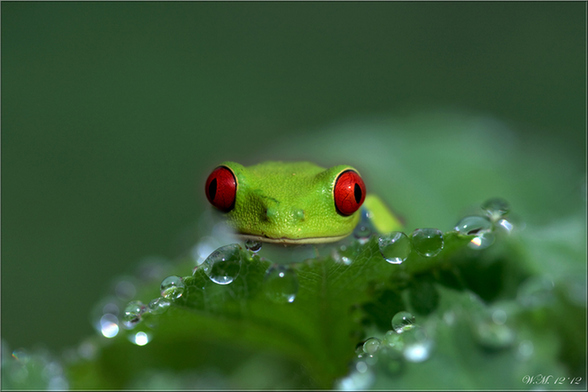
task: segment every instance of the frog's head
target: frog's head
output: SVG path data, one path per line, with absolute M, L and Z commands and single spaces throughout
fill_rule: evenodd
M 224 162 L 212 171 L 206 182 L 205 193 L 211 204 L 224 213 L 227 221 L 242 237 L 259 241 L 289 244 L 317 243 L 337 241 L 350 234 L 359 221 L 359 210 L 365 198 L 365 186 L 358 172 L 350 166 L 340 165 L 325 169 L 308 162 L 265 162 L 254 166 L 246 167 L 234 162 Z

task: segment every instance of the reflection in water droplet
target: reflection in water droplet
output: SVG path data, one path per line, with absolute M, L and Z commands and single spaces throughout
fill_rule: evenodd
M 373 337 L 367 339 L 364 343 L 363 347 L 363 351 L 368 354 L 372 354 L 372 355 L 377 351 L 381 344 L 381 343 L 380 339 Z
M 487 214 L 493 222 L 497 220 L 508 213 L 510 209 L 509 203 L 505 200 L 501 198 L 493 198 L 484 202 L 481 207 Z
M 239 244 L 231 244 L 219 248 L 209 255 L 203 264 L 204 271 L 211 280 L 215 283 L 222 285 L 230 284 L 239 274 L 241 266 L 241 257 Z
M 491 232 L 480 232 L 476 237 L 472 238 L 472 239 L 468 245 L 470 248 L 475 249 L 484 249 L 488 247 L 494 243 L 495 235 Z
M 167 277 L 162 281 L 160 286 L 161 296 L 172 301 L 179 298 L 183 295 L 185 289 L 185 285 L 181 277 L 173 275 Z
M 245 248 L 253 252 L 258 252 L 262 247 L 262 243 L 258 241 L 248 240 L 245 243 Z
M 443 234 L 440 230 L 433 228 L 425 228 L 423 229 L 417 229 L 412 233 L 411 240 L 413 249 L 422 256 L 429 257 L 433 257 L 440 253 L 444 245 Z
M 379 248 L 380 252 L 386 261 L 392 264 L 400 264 L 406 260 L 410 254 L 412 249 L 410 240 L 406 234 L 400 231 L 396 231 L 379 237 Z
M 264 290 L 268 298 L 277 303 L 291 303 L 295 300 L 299 286 L 298 279 L 295 271 L 290 267 L 286 265 L 272 264 L 266 272 L 264 280 Z
M 161 297 L 157 297 L 159 298 L 154 299 L 148 304 L 149 312 L 156 315 L 165 313 L 171 304 L 171 303 L 168 299 Z
M 118 320 L 117 317 L 112 314 L 104 314 L 100 320 L 100 333 L 107 338 L 113 338 L 118 334 L 119 330 Z
M 537 276 L 529 278 L 520 285 L 517 294 L 517 301 L 523 306 L 531 309 L 545 306 L 553 302 L 554 298 L 553 290 L 554 284 L 550 278 L 546 277 L 540 277 Z
M 128 339 L 133 343 L 139 346 L 143 346 L 150 342 L 151 338 L 151 335 L 145 332 L 141 331 L 128 335 Z
M 402 311 L 395 314 L 392 319 L 392 326 L 395 331 L 400 334 L 413 328 L 416 320 L 414 316 L 410 312 Z
M 488 231 L 492 229 L 492 224 L 488 218 L 480 216 L 467 216 L 458 222 L 455 228 L 459 233 L 467 235 L 477 234 L 481 231 Z
M 497 227 L 508 234 L 509 234 L 513 231 L 514 227 L 514 226 L 509 220 L 505 219 L 499 219 L 497 223 Z
M 127 329 L 131 329 L 135 327 L 141 320 L 141 315 L 146 309 L 145 305 L 139 301 L 132 301 L 128 303 L 125 309 L 123 317 L 123 323 Z

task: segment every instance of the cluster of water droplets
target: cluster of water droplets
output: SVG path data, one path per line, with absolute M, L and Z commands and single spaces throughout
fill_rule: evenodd
M 435 228 L 420 228 L 413 231 L 409 238 L 404 232 L 395 231 L 378 237 L 378 244 L 380 253 L 387 262 L 391 264 L 402 264 L 409 256 L 413 251 L 424 257 L 435 257 L 442 251 L 444 244 L 443 232 Z
M 350 374 L 337 382 L 337 389 L 344 390 L 364 390 L 372 387 L 377 372 L 382 371 L 393 376 L 401 372 L 406 362 L 420 363 L 426 360 L 430 357 L 433 346 L 433 341 L 427 334 L 421 326 L 417 325 L 415 317 L 410 312 L 402 311 L 394 315 L 392 319 L 392 329 L 387 331 L 382 339 L 370 337 L 356 347 L 356 356 L 352 362 Z
M 471 235 L 476 235 L 469 243 L 469 247 L 475 249 L 483 249 L 488 247 L 494 243 L 496 230 L 509 234 L 512 232 L 515 227 L 512 219 L 506 217 L 510 211 L 510 207 L 508 202 L 501 198 L 493 198 L 484 202 L 481 206 L 484 215 L 471 215 L 463 218 L 455 225 L 455 230 L 462 234 Z

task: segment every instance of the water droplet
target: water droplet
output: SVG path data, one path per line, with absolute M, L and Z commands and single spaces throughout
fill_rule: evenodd
M 345 265 L 350 265 L 352 260 L 347 257 L 341 255 L 338 250 L 333 248 L 331 252 L 331 256 L 335 262 L 344 264 Z
M 481 346 L 485 348 L 494 350 L 501 349 L 511 346 L 514 343 L 515 337 L 513 330 L 504 324 L 498 324 L 493 321 L 491 317 L 484 317 L 477 321 L 474 328 L 474 335 Z
M 488 247 L 494 243 L 495 235 L 491 232 L 480 232 L 476 237 L 472 238 L 472 239 L 468 245 L 468 247 L 472 248 L 473 249 L 484 249 Z
M 493 222 L 497 220 L 505 215 L 510 211 L 510 207 L 508 202 L 501 198 L 493 198 L 484 202 L 481 207 L 487 214 Z
M 141 331 L 140 331 L 133 334 L 131 334 L 127 336 L 130 341 L 135 344 L 139 346 L 143 346 L 150 342 L 151 338 L 151 334 Z
M 274 264 L 267 269 L 264 280 L 264 290 L 268 298 L 277 303 L 292 303 L 295 299 L 298 291 L 299 285 L 297 276 L 295 272 L 290 266 Z
M 410 312 L 402 311 L 395 314 L 392 319 L 392 326 L 395 331 L 400 334 L 411 329 L 415 327 L 415 323 L 416 319 Z
M 403 355 L 407 361 L 417 363 L 422 362 L 428 359 L 431 353 L 433 345 L 433 341 L 429 339 L 424 331 L 421 327 L 416 326 L 410 330 L 403 333 L 402 338 L 404 342 Z
M 112 338 L 117 335 L 119 331 L 118 318 L 112 314 L 104 314 L 100 320 L 100 333 L 107 338 Z
M 123 323 L 127 329 L 131 329 L 135 327 L 141 320 L 141 315 L 146 309 L 145 305 L 139 301 L 132 301 L 128 303 L 125 309 L 123 317 Z
M 171 302 L 167 299 L 163 297 L 159 297 L 155 299 L 154 299 L 148 304 L 149 312 L 156 315 L 165 313 L 171 304 Z
M 413 249 L 422 256 L 429 257 L 434 257 L 442 250 L 444 245 L 443 234 L 440 230 L 433 228 L 425 228 L 423 229 L 416 229 L 412 234 L 411 238 Z
M 469 235 L 476 234 L 482 231 L 488 231 L 492 229 L 492 224 L 488 218 L 480 216 L 467 216 L 459 221 L 454 229 L 463 234 Z
M 204 271 L 211 280 L 215 283 L 222 285 L 230 284 L 239 274 L 241 266 L 241 255 L 240 251 L 241 247 L 237 244 L 230 244 L 219 248 L 210 254 L 203 264 Z
M 526 360 L 530 359 L 533 354 L 534 350 L 534 346 L 531 340 L 523 340 L 523 341 L 519 343 L 517 351 L 517 358 L 520 360 Z
M 258 241 L 251 240 L 247 240 L 245 243 L 245 248 L 253 252 L 258 252 L 262 247 L 262 243 Z
M 470 241 L 469 247 L 475 249 L 483 249 L 491 245 L 494 241 L 494 236 L 491 232 L 492 228 L 492 224 L 487 217 L 477 216 L 467 216 L 458 222 L 455 228 L 458 232 L 467 235 L 477 235 Z
M 532 309 L 548 305 L 554 301 L 553 289 L 554 285 L 552 280 L 547 277 L 530 277 L 520 285 L 517 292 L 517 301 L 524 307 Z
M 380 347 L 381 343 L 380 339 L 373 337 L 372 338 L 368 338 L 363 345 L 363 351 L 368 354 L 372 354 L 373 355 L 378 349 Z
M 505 323 L 507 319 L 507 315 L 505 311 L 501 309 L 497 309 L 492 312 L 491 317 L 493 322 L 499 325 L 501 325 Z
M 403 341 L 402 343 L 401 335 L 394 330 L 390 330 L 388 331 L 387 331 L 382 341 L 382 344 L 391 348 L 393 348 L 397 350 L 401 350 L 403 346 Z
M 182 279 L 182 278 L 178 276 L 173 275 L 167 277 L 162 281 L 160 286 L 161 296 L 172 301 L 179 298 L 183 295 L 185 288 L 185 284 Z
M 379 248 L 380 252 L 386 261 L 392 264 L 400 264 L 406 260 L 410 254 L 412 249 L 410 240 L 406 234 L 400 231 L 396 231 L 379 237 Z
M 360 243 L 364 243 L 368 240 L 372 233 L 372 229 L 367 225 L 360 223 L 355 228 L 353 232 L 354 237 L 358 239 Z

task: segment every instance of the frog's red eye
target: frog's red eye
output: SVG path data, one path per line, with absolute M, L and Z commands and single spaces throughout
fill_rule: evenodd
M 225 212 L 232 210 L 235 204 L 237 185 L 235 177 L 232 171 L 228 167 L 222 166 L 218 166 L 209 176 L 205 185 L 205 193 L 210 203 L 215 207 Z
M 336 208 L 339 214 L 346 216 L 353 214 L 354 212 L 358 210 L 364 201 L 366 192 L 364 183 L 359 174 L 353 170 L 346 170 L 341 173 L 336 180 L 333 193 L 334 193 L 334 200 Z

